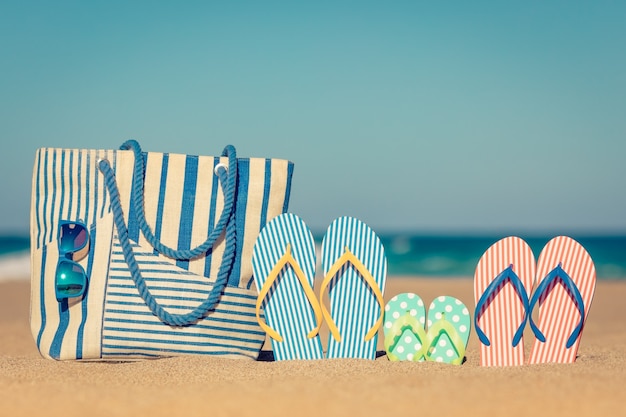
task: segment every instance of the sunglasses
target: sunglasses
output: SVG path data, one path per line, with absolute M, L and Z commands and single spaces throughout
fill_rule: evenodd
M 66 221 L 60 221 L 58 242 L 59 258 L 57 265 L 55 277 L 55 290 L 57 301 L 82 296 L 85 292 L 87 285 L 87 275 L 84 268 L 74 260 L 74 255 L 87 247 L 89 239 L 87 228 L 84 224 L 78 222 Z M 85 253 L 81 253 L 83 258 Z

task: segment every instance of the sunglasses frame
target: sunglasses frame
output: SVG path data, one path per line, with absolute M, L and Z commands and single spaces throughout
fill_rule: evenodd
M 57 301 L 60 302 L 66 299 L 81 297 L 85 294 L 88 282 L 87 274 L 83 266 L 73 260 L 72 255 L 83 250 L 89 243 L 90 238 L 88 229 L 86 225 L 79 221 L 75 221 L 61 220 L 59 224 L 59 229 L 57 242 L 59 254 L 59 257 L 55 271 L 55 293 Z M 82 289 L 78 293 L 70 295 L 59 290 L 59 282 L 60 268 L 62 264 L 66 264 L 71 265 L 72 268 L 78 268 L 77 272 L 81 273 L 83 278 Z M 85 242 L 80 247 L 74 248 L 71 250 L 64 250 L 62 244 L 63 232 L 66 227 L 71 225 L 82 228 L 86 234 Z

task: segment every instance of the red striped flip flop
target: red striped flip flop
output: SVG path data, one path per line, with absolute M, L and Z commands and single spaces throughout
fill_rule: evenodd
M 554 238 L 546 244 L 539 257 L 537 267 L 538 282 L 529 306 L 530 324 L 536 338 L 531 351 L 529 363 L 571 363 L 575 361 L 585 321 L 592 303 L 596 282 L 595 267 L 589 254 L 577 241 L 565 236 L 560 236 Z M 538 301 L 538 324 L 533 323 L 532 310 Z
M 478 263 L 474 278 L 475 308 L 474 326 L 480 342 L 481 358 L 481 366 L 515 366 L 524 364 L 523 330 L 527 319 L 528 296 L 535 276 L 535 264 L 532 251 L 526 242 L 518 237 L 507 237 L 493 244 L 483 255 Z

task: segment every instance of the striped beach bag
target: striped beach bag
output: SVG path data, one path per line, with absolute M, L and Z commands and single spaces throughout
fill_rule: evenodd
M 43 357 L 61 360 L 94 360 L 163 357 L 190 354 L 204 354 L 257 359 L 266 335 L 257 322 L 255 308 L 257 293 L 253 287 L 251 257 L 255 239 L 267 221 L 287 210 L 294 164 L 286 160 L 257 158 L 237 158 L 233 146 L 227 146 L 220 157 L 148 152 L 143 152 L 137 142 L 130 140 L 117 150 L 98 150 L 41 148 L 36 153 L 33 176 L 31 211 L 31 291 L 30 321 L 31 332 Z

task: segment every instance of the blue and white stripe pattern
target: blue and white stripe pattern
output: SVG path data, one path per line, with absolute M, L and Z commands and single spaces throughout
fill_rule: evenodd
M 203 243 L 217 222 L 223 208 L 223 192 L 214 171 L 217 164 L 228 164 L 227 158 L 148 152 L 145 158 L 144 200 L 146 219 L 156 237 L 165 245 L 179 249 L 188 249 Z M 287 161 L 255 158 L 251 159 L 240 158 L 236 161 L 239 180 L 235 210 L 237 249 L 228 285 L 250 288 L 252 281 L 252 270 L 250 262 L 254 240 L 268 219 L 286 211 L 288 201 L 293 164 Z M 225 243 L 222 239 L 207 256 L 187 261 L 176 261 L 176 266 L 207 277 L 216 277 L 220 267 Z M 150 245 L 140 231 L 134 207 L 127 202 L 122 204 L 124 212 L 129 213 L 127 221 L 130 239 L 144 246 Z M 116 177 L 122 196 L 123 182 L 127 180 L 130 187 L 133 172 L 131 163 L 126 171 L 116 170 Z M 133 198 L 131 190 L 127 190 L 129 198 Z
M 31 208 L 31 216 L 33 223 L 31 227 L 31 242 L 34 248 L 39 249 L 57 239 L 60 220 L 77 220 L 90 227 L 111 209 L 103 179 L 99 174 L 96 163 L 100 159 L 109 159 L 114 166 L 116 161 L 116 151 L 96 150 L 61 149 L 45 148 L 37 151 L 35 161 L 33 176 Z
M 197 299 L 212 286 L 224 253 L 225 243 L 221 238 L 208 254 L 185 262 L 167 259 L 155 252 L 140 233 L 131 202 L 133 194 L 134 156 L 133 151 L 41 148 L 37 151 L 33 174 L 31 212 L 31 331 L 43 356 L 56 359 L 99 359 L 104 357 L 147 356 L 168 356 L 189 353 L 219 354 L 243 357 L 257 357 L 264 339 L 255 317 L 256 291 L 252 288 L 252 250 L 256 236 L 267 221 L 287 210 L 293 165 L 290 161 L 259 158 L 237 158 L 238 184 L 234 220 L 236 227 L 236 253 L 228 284 L 216 308 L 197 324 L 182 328 L 172 328 L 154 323 L 134 301 L 126 272 L 113 243 L 116 234 L 108 191 L 97 165 L 100 159 L 107 159 L 115 173 L 122 209 L 129 232 L 148 285 L 158 299 L 176 311 L 198 304 Z M 220 163 L 228 165 L 228 158 L 223 158 L 147 152 L 143 154 L 145 162 L 145 211 L 148 224 L 163 243 L 174 248 L 187 249 L 203 242 L 218 219 L 223 207 L 223 193 L 213 169 Z M 57 302 L 54 289 L 55 273 L 58 258 L 57 235 L 60 220 L 82 221 L 89 229 L 89 254 L 78 261 L 88 274 L 88 286 L 84 297 Z M 195 338 L 188 335 L 195 332 L 199 335 Z M 169 296 L 164 289 L 171 286 Z
M 375 359 L 378 334 L 366 342 L 365 336 L 381 316 L 381 307 L 370 287 L 352 265 L 346 263 L 330 281 L 328 293 L 331 316 L 341 336 L 341 342 L 336 341 L 333 336 L 329 335 L 327 358 L 352 358 Z M 374 232 L 365 224 L 359 220 L 351 217 L 342 217 L 335 220 L 329 227 L 322 241 L 321 254 L 321 265 L 326 276 L 334 264 L 344 254 L 346 246 L 357 257 L 370 273 L 378 285 L 380 292 L 384 293 L 387 268 L 387 262 L 383 246 Z
M 192 326 L 175 327 L 166 325 L 153 315 L 139 294 L 125 262 L 117 236 L 113 245 L 104 312 L 102 340 L 102 358 L 142 356 L 161 356 L 187 354 L 241 355 L 256 359 L 259 349 L 265 338 L 265 333 L 259 328 L 255 314 L 255 293 L 236 287 L 226 287 L 218 304 L 204 319 Z M 181 314 L 187 313 L 206 298 L 213 286 L 205 277 L 174 266 L 169 259 L 154 254 L 150 248 L 140 248 L 134 244 L 133 251 L 148 287 L 159 303 L 172 313 Z
M 95 165 L 100 158 L 107 158 L 115 166 L 117 160 L 115 151 L 73 150 L 45 148 L 37 151 L 34 164 L 31 205 L 31 309 L 30 320 L 31 332 L 43 357 L 59 359 L 91 358 L 100 356 L 100 337 L 102 325 L 102 302 L 104 295 L 109 261 L 112 218 L 110 211 L 110 203 L 103 180 Z M 59 256 L 57 239 L 61 220 L 79 221 L 87 226 L 89 233 L 88 255 L 77 261 L 83 266 L 89 278 L 88 289 L 84 297 L 57 302 L 55 294 L 55 279 L 56 267 Z
M 306 297 L 301 284 L 290 265 L 286 265 L 279 274 L 265 298 L 263 303 L 267 325 L 274 330 L 283 338 L 282 342 L 271 339 L 275 360 L 310 359 L 323 359 L 323 352 L 319 335 L 310 338 L 306 337 L 317 325 L 310 300 Z M 291 253 L 302 270 L 312 289 L 314 284 L 316 260 L 315 255 L 315 244 L 312 234 L 304 222 L 296 215 L 288 213 L 276 217 L 262 230 L 255 243 L 252 260 L 255 284 L 259 291 L 264 285 L 273 268 L 285 254 L 287 246 L 291 245 Z

